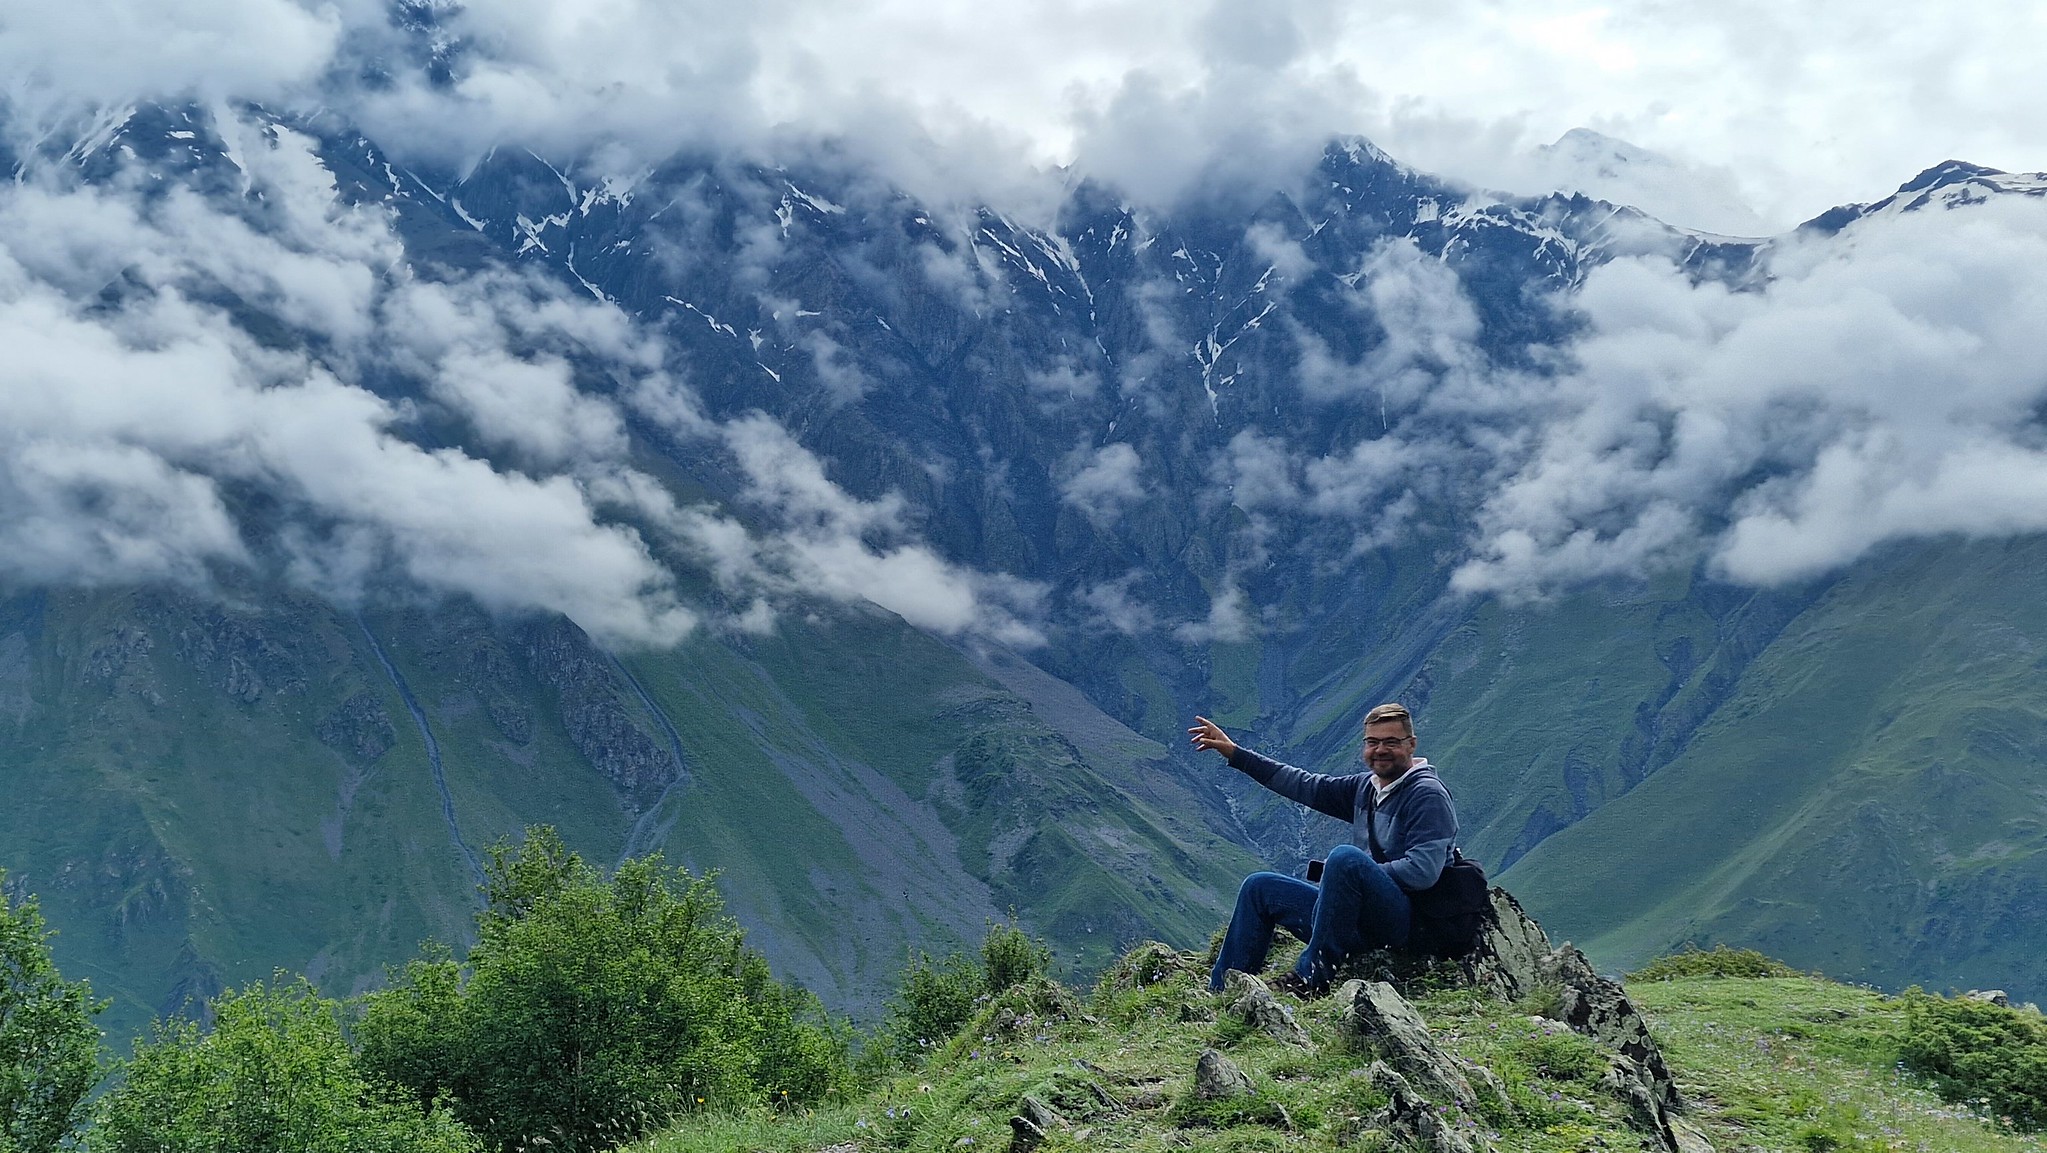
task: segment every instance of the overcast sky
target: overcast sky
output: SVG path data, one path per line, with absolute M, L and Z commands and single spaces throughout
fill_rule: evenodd
M 596 130 L 657 146 L 692 139 L 759 140 L 776 131 L 841 133 L 970 185 L 1000 184 L 1015 164 L 1075 164 L 1165 197 L 1219 156 L 1244 165 L 1284 160 L 1330 132 L 1361 132 L 1416 166 L 1519 192 L 1569 182 L 1634 199 L 1678 224 L 1735 231 L 1776 230 L 1841 202 L 1874 200 L 1927 166 L 1952 157 L 2019 171 L 2047 168 L 2047 8 L 2018 0 L 1941 7 L 1827 0 L 1804 4 L 1446 0 L 1340 3 L 1329 0 L 1001 0 L 760 0 L 743 6 L 691 0 L 480 0 L 448 21 L 477 48 L 453 109 L 404 85 L 357 110 L 389 134 L 408 131 L 419 145 L 462 151 L 512 132 L 568 145 Z M 19 105 L 187 92 L 268 99 L 359 98 L 332 88 L 338 59 L 383 37 L 385 0 L 76 0 L 11 6 L 0 20 L 0 68 Z M 1579 126 L 1658 152 L 1675 164 L 1620 184 L 1585 161 L 1536 151 Z

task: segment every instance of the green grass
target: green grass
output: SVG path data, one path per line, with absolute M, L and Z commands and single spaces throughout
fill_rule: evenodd
M 2016 1132 L 2009 1124 L 1942 1101 L 1926 1083 L 1899 1070 L 1897 1060 L 1905 1015 L 1904 1000 L 1813 976 L 1751 979 L 1690 978 L 1632 984 L 1629 993 L 1643 1011 L 1716 1147 L 1732 1148 L 1736 1139 L 1766 1149 L 1974 1153 L 2047 1148 L 2042 1135 Z
M 1067 1119 L 1043 1148 L 1126 1152 L 1375 1149 L 1364 1121 L 1384 1102 L 1364 1084 L 1369 1056 L 1345 1045 L 1328 1000 L 1292 1006 L 1315 1040 L 1310 1049 L 1287 1046 L 1217 1020 L 1198 955 L 1151 949 L 1128 956 L 1067 1013 L 1004 1014 L 990 1004 L 922 1068 L 885 1078 L 855 1098 L 812 1111 L 693 1117 L 631 1149 L 636 1153 L 707 1153 L 734 1149 L 797 1153 L 842 1147 L 859 1153 L 1006 1150 L 1010 1118 L 1029 1094 Z M 1903 1001 L 1814 977 L 1737 978 L 1689 976 L 1630 984 L 1692 1107 L 1689 1116 L 1720 1149 L 1863 1153 L 1996 1153 L 2047 1148 L 2041 1137 L 1947 1104 L 1896 1066 Z M 1609 1055 L 1591 1040 L 1528 1016 L 1529 1005 L 1502 1005 L 1458 988 L 1414 996 L 1440 1043 L 1501 1077 L 1514 1109 L 1449 1119 L 1506 1150 L 1551 1153 L 1638 1147 L 1614 1098 L 1599 1086 Z M 1254 1096 L 1224 1104 L 1194 1100 L 1190 1074 L 1202 1049 L 1217 1046 L 1252 1077 Z

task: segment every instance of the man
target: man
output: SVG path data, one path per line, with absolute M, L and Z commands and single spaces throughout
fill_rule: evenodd
M 1425 759 L 1414 757 L 1415 740 L 1410 713 L 1400 704 L 1381 704 L 1365 715 L 1362 757 L 1368 772 L 1338 776 L 1313 773 L 1280 763 L 1234 743 L 1219 726 L 1200 716 L 1188 731 L 1194 746 L 1224 755 L 1230 765 L 1286 798 L 1353 824 L 1351 843 L 1335 847 L 1327 856 L 1320 886 L 1283 874 L 1258 871 L 1244 881 L 1211 977 L 1211 989 L 1220 990 L 1228 970 L 1256 973 L 1263 967 L 1276 927 L 1283 927 L 1308 943 L 1295 969 L 1271 982 L 1276 989 L 1304 997 L 1326 994 L 1334 971 L 1345 958 L 1372 948 L 1402 948 L 1410 938 L 1410 894 L 1434 886 L 1451 852 L 1458 826 L 1450 794 Z M 1379 855 L 1376 860 L 1370 845 L 1376 833 Z

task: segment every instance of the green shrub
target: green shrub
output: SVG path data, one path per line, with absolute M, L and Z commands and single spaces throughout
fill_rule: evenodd
M 14 1153 L 43 1153 L 58 1148 L 79 1122 L 81 1101 L 101 1077 L 100 1035 L 91 1020 L 107 1003 L 94 1000 L 87 981 L 65 982 L 54 965 L 48 944 L 49 934 L 34 898 L 12 902 L 0 887 L 0 1149 Z
M 442 950 L 407 965 L 388 990 L 366 997 L 357 1029 L 365 1065 L 425 1101 L 448 1094 L 458 1115 L 497 1149 L 541 1140 L 568 1151 L 609 1148 L 689 1111 L 759 1104 L 809 1104 L 821 1099 L 848 1080 L 846 1033 L 827 1022 L 813 995 L 775 982 L 763 958 L 745 947 L 743 931 L 726 914 L 711 882 L 650 858 L 627 861 L 608 879 L 565 848 L 552 829 L 535 828 L 517 850 L 503 843 L 492 850 L 477 944 L 461 965 Z
M 303 978 L 269 987 L 259 983 L 218 998 L 211 1033 L 188 1020 L 159 1021 L 149 1039 L 139 1042 L 120 1082 L 101 1102 L 90 1148 L 105 1153 L 472 1153 L 480 1147 L 476 1137 L 441 1110 L 423 1112 L 394 1090 L 365 1078 L 342 1034 L 334 1003 L 321 998 Z
M 954 1036 L 975 1013 L 976 1001 L 985 991 L 984 971 L 964 955 L 956 952 L 938 960 L 920 951 L 913 956 L 903 972 L 896 997 L 891 1002 L 881 1032 L 887 1050 L 900 1062 L 913 1064 Z
M 1717 945 L 1709 951 L 1701 951 L 1694 945 L 1688 945 L 1684 951 L 1657 958 L 1628 976 L 1631 981 L 1648 981 L 1703 977 L 1716 978 L 1773 978 L 1798 976 L 1798 971 L 1783 963 L 1752 949 L 1731 949 L 1724 945 Z
M 982 945 L 983 971 L 986 991 L 998 992 L 1045 977 L 1049 970 L 1051 952 L 1048 947 L 1024 933 L 1016 923 L 1012 911 L 1011 920 L 1005 923 L 991 925 Z
M 1899 1055 L 1903 1066 L 1926 1077 L 1942 1098 L 1955 1103 L 1974 1103 L 1993 1115 L 2009 1117 L 2018 1128 L 2033 1130 L 2047 1127 L 2047 1024 L 2040 1017 L 1981 1001 L 1934 997 L 1914 988 L 1904 993 L 1905 1020 Z

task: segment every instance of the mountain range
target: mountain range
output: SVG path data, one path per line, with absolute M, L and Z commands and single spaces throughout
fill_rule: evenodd
M 116 1031 L 284 966 L 343 994 L 370 987 L 428 936 L 461 944 L 490 845 L 542 822 L 600 861 L 653 852 L 711 871 L 756 946 L 837 1009 L 871 1018 L 912 949 L 948 950 L 1010 913 L 1085 973 L 1145 936 L 1193 947 L 1221 925 L 1244 872 L 1298 866 L 1344 835 L 1183 748 L 1196 712 L 1295 764 L 1348 772 L 1365 709 L 1401 699 L 1459 804 L 1464 846 L 1546 924 L 1612 966 L 1692 943 L 1749 946 L 1845 980 L 2042 993 L 2040 893 L 2047 890 L 2042 538 L 2026 525 L 1877 532 L 1860 545 L 1751 546 L 1755 508 L 1824 473 L 1826 388 L 1756 406 L 1766 427 L 1811 430 L 1804 450 L 1713 456 L 1684 405 L 1656 410 L 1582 462 L 1598 372 L 1657 379 L 1664 352 L 1616 319 L 1682 295 L 1708 319 L 1769 303 L 1940 213 L 1971 221 L 2036 210 L 2047 181 L 1952 162 L 1775 239 L 1701 235 L 1583 195 L 1493 196 L 1412 170 L 1361 139 L 1337 140 L 1291 185 L 1144 207 L 1078 177 L 1039 214 L 924 202 L 827 146 L 792 164 L 686 154 L 650 166 L 501 147 L 461 171 L 402 160 L 337 115 L 199 104 L 132 106 L 5 155 L 14 304 L 37 298 L 164 376 L 122 379 L 177 401 L 190 373 L 247 373 L 231 435 L 129 431 L 230 527 L 188 558 L 182 506 L 126 511 L 137 489 L 35 466 L 60 408 L 69 370 L 23 360 L 8 393 L 22 406 L 0 503 L 17 556 L 0 587 L 0 868 L 44 903 L 61 965 L 115 999 Z M 1545 479 L 1592 484 L 1616 458 L 1640 468 L 1562 529 Z M 327 397 L 375 407 L 373 445 L 417 473 L 363 466 Z M 505 508 L 461 505 L 450 479 L 482 477 L 510 492 Z M 1714 501 L 1655 490 L 1696 455 Z M 202 332 L 239 368 L 167 358 Z M 558 497 L 589 517 L 551 534 Z M 608 565 L 638 574 L 590 594 Z

